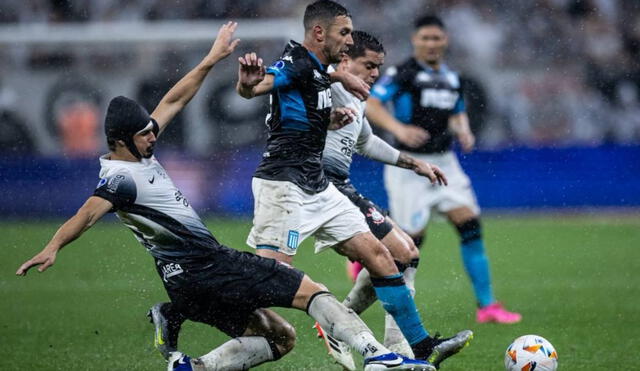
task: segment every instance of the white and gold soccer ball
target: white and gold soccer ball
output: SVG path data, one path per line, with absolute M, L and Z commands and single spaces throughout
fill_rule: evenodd
M 535 335 L 525 335 L 515 339 L 511 345 L 506 350 L 504 361 L 505 367 L 507 371 L 556 371 L 558 362 L 558 356 L 556 351 L 552 344 L 543 337 Z

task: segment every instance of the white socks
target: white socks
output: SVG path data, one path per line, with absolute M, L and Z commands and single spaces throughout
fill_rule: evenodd
M 230 340 L 203 356 L 192 360 L 192 364 L 195 370 L 218 371 L 235 371 L 245 370 L 263 363 L 274 359 L 271 348 L 265 337 L 256 336 L 248 336 L 235 338 Z
M 347 308 L 336 300 L 334 296 L 328 293 L 322 293 L 313 297 L 308 308 L 308 314 L 319 322 L 323 329 L 335 338 L 348 344 L 366 358 L 389 353 L 389 350 L 377 341 L 374 337 L 371 331 L 359 317 L 355 314 L 353 310 Z
M 353 287 L 342 303 L 347 307 L 353 310 L 358 314 L 362 313 L 368 308 L 378 299 L 374 289 L 367 269 L 362 269 L 359 273 Z

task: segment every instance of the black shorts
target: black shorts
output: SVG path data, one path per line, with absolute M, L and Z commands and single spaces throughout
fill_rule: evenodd
M 208 324 L 217 328 L 232 337 L 237 337 L 245 333 L 251 313 L 259 308 L 278 307 L 290 307 L 304 277 L 304 273 L 296 269 L 272 259 L 264 258 L 250 253 L 223 247 L 210 255 L 193 263 L 185 263 L 177 264 L 156 259 L 156 265 L 172 303 L 187 319 Z
M 350 199 L 352 203 L 356 205 L 365 216 L 366 221 L 371 231 L 377 239 L 381 240 L 393 229 L 393 225 L 386 219 L 384 210 L 377 205 L 359 193 L 349 180 L 338 180 L 332 179 L 333 183 L 339 191 L 346 195 Z

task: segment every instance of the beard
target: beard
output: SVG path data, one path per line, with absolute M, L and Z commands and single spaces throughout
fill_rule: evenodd
M 149 146 L 151 147 L 147 148 L 146 154 L 141 157 L 143 157 L 147 159 L 151 158 L 153 156 L 154 148 L 153 146 Z

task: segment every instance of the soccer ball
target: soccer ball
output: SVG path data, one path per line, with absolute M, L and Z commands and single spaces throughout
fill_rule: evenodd
M 505 367 L 507 371 L 556 371 L 558 356 L 552 344 L 542 337 L 535 335 L 525 335 L 516 339 L 506 350 L 504 361 Z

